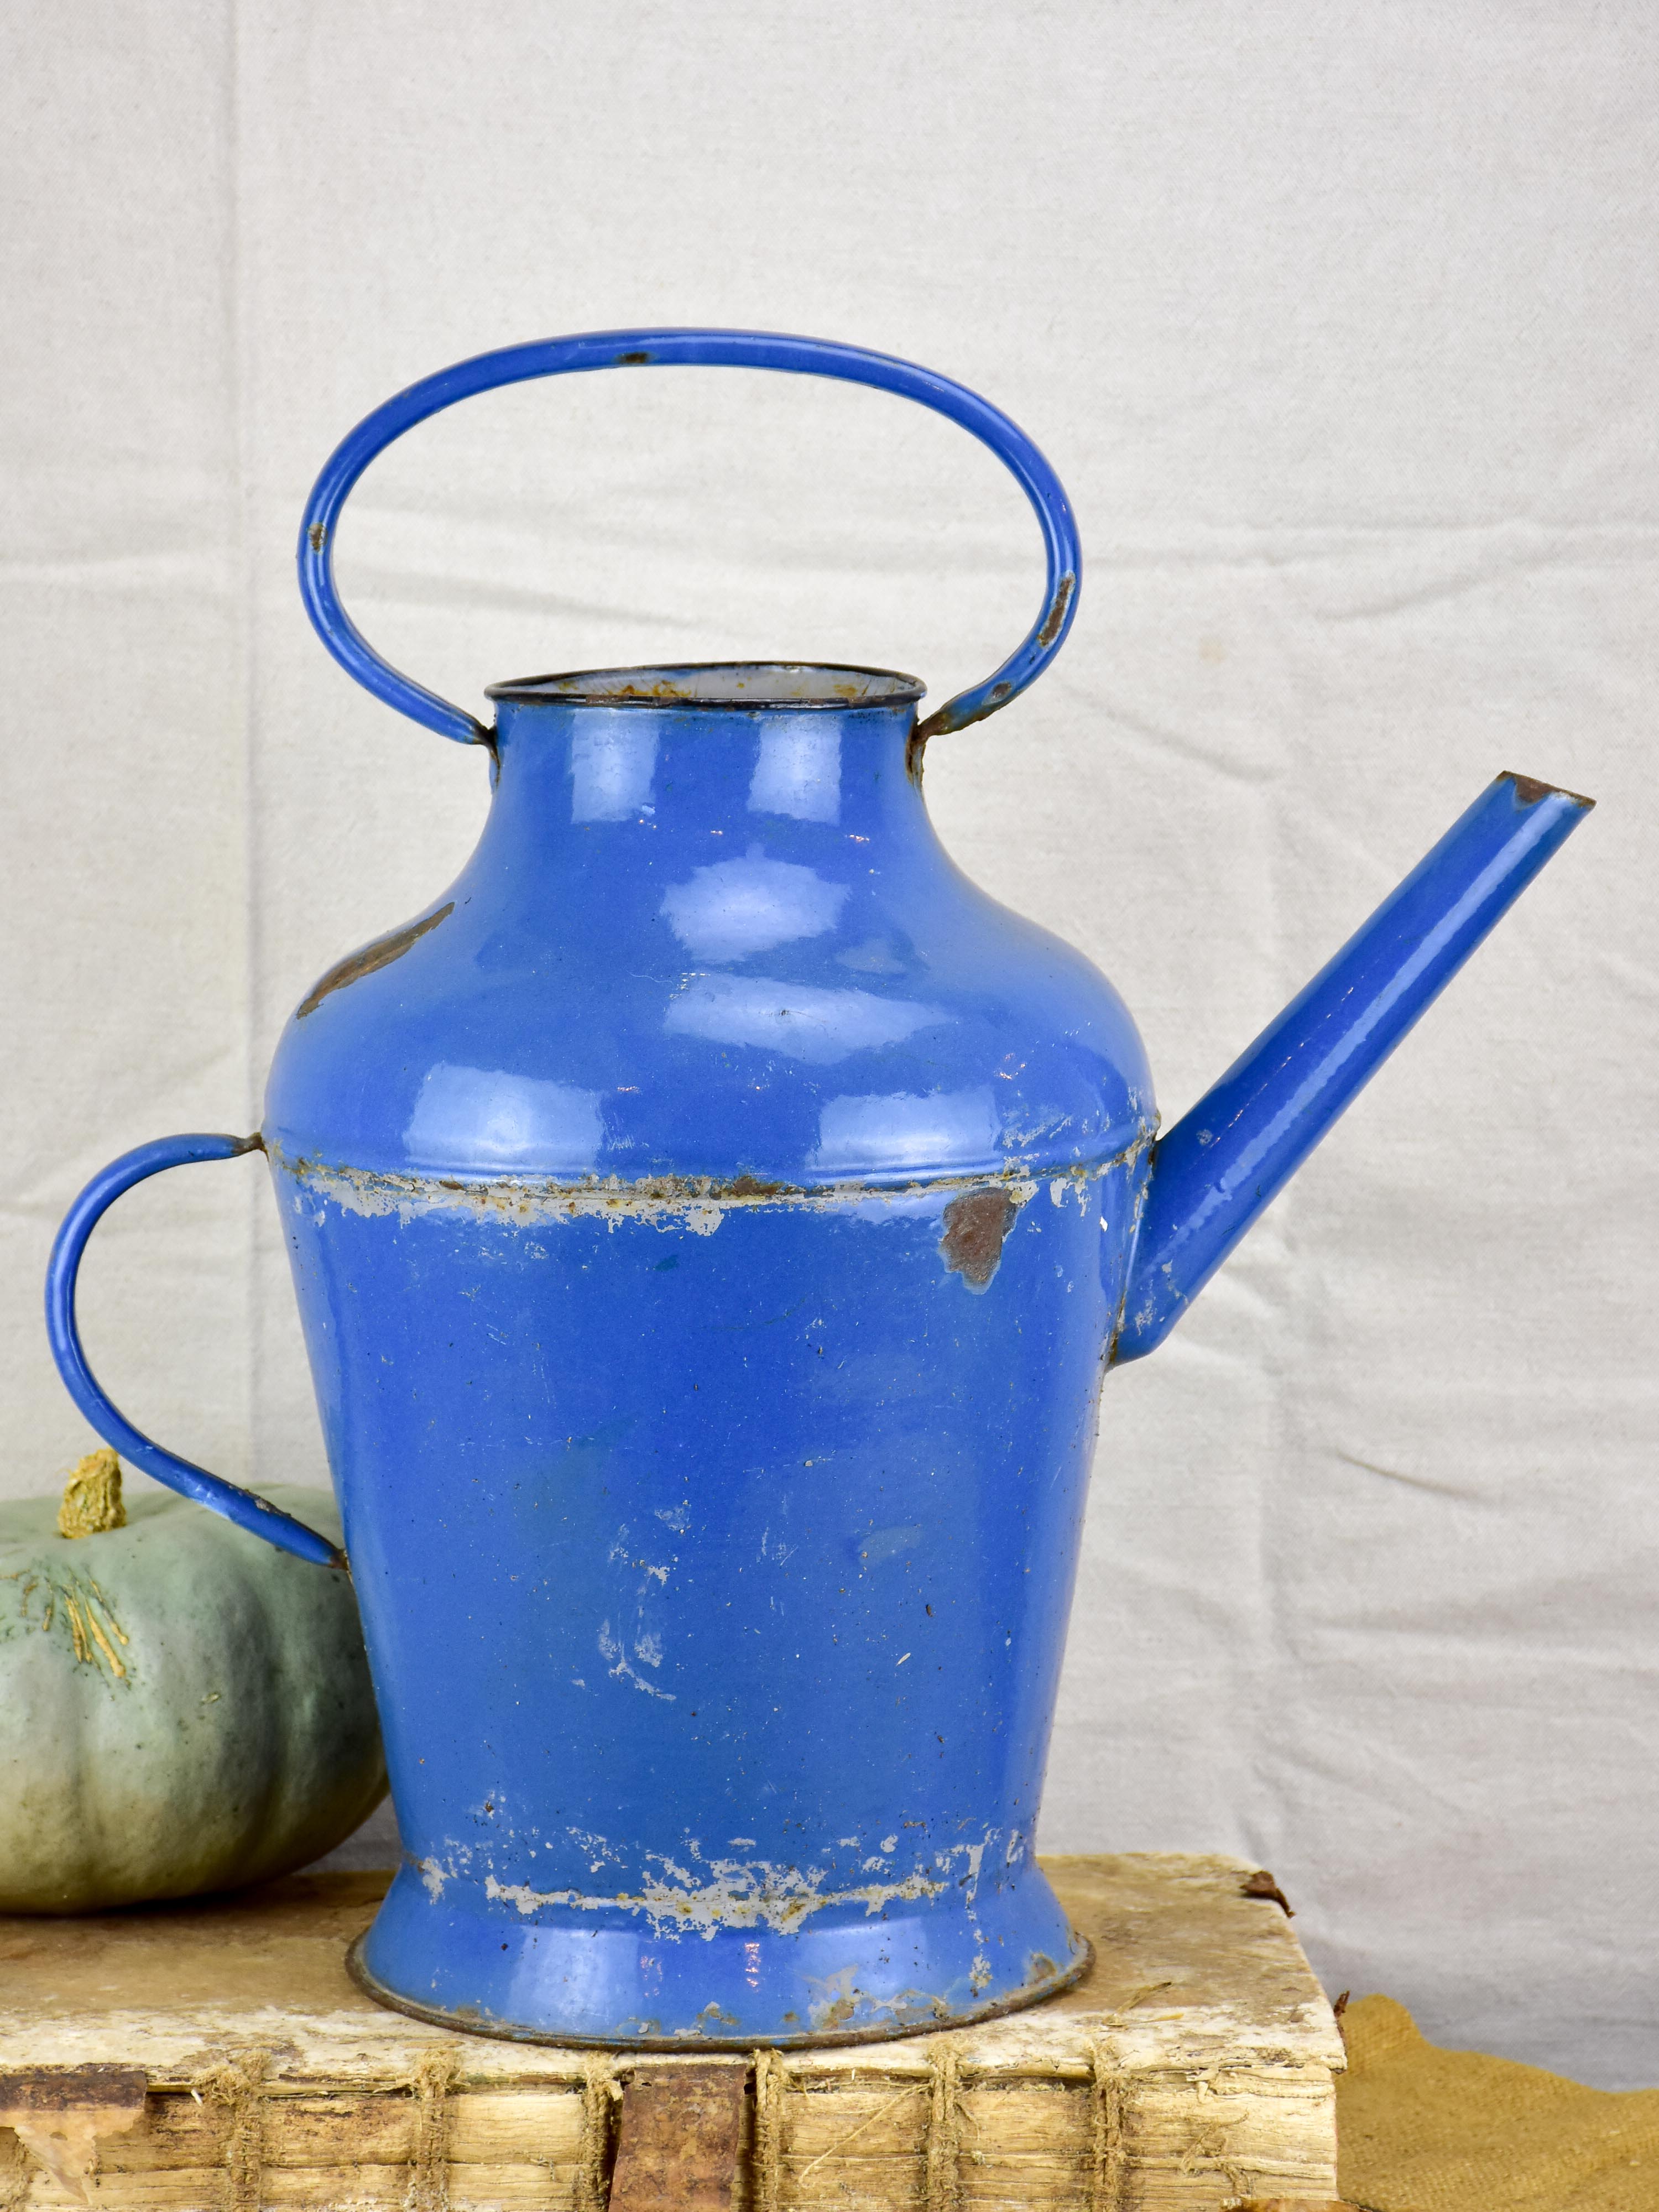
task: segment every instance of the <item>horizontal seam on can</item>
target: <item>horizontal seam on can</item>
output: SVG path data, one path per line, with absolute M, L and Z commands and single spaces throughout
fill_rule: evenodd
M 1131 1161 L 1151 1143 L 1153 1131 L 1143 1123 L 1130 1144 L 1104 1158 L 1042 1166 L 1023 1163 L 996 1170 L 916 1174 L 905 1181 L 836 1180 L 811 1187 L 766 1182 L 748 1175 L 732 1177 L 657 1176 L 627 1182 L 617 1177 L 572 1181 L 520 1175 L 428 1175 L 363 1169 L 287 1154 L 270 1138 L 265 1146 L 274 1164 L 315 1194 L 362 1214 L 470 1212 L 521 1222 L 562 1219 L 647 1220 L 700 1215 L 717 1219 L 729 1212 L 792 1208 L 815 1211 L 948 1197 L 971 1189 L 1002 1187 L 1023 1204 L 1042 1183 L 1085 1184 Z

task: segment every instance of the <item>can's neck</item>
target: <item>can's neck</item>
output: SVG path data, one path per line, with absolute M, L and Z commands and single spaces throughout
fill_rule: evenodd
M 498 770 L 494 802 L 477 861 L 492 868 L 582 869 L 600 855 L 611 869 L 660 872 L 735 858 L 758 845 L 769 855 L 811 866 L 835 857 L 838 874 L 862 844 L 872 866 L 898 861 L 901 848 L 938 850 L 919 791 L 906 771 L 906 744 L 915 717 L 913 703 L 790 710 L 690 704 L 619 706 L 552 702 L 501 704 L 496 733 Z

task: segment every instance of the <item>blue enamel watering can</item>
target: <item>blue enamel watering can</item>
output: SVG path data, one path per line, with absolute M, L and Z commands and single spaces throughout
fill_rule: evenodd
M 89 1231 L 113 1198 L 163 1167 L 264 1151 L 281 1211 L 379 1698 L 404 1861 L 353 1964 L 366 1990 L 417 2016 L 498 2036 L 676 2049 L 872 2039 L 982 2018 L 1056 1991 L 1087 1960 L 1031 1851 L 1104 1371 L 1152 1351 L 1318 1139 L 1585 813 L 1588 799 L 1505 773 L 1187 1116 L 1160 1138 L 1142 1043 L 1118 995 L 1087 959 L 979 893 L 940 848 L 920 791 L 924 744 L 1006 705 L 1048 664 L 1076 615 L 1079 550 L 1066 498 L 1043 457 L 1013 422 L 957 384 L 896 360 L 839 345 L 757 333 L 654 331 L 572 337 L 488 353 L 414 386 L 360 424 L 329 461 L 307 507 L 299 553 L 304 599 L 329 650 L 389 705 L 487 756 L 494 799 L 471 860 L 424 913 L 339 962 L 302 999 L 279 1042 L 258 1134 L 171 1137 L 126 1154 L 89 1184 L 64 1223 L 48 1276 L 48 1325 L 65 1383 L 96 1431 L 140 1468 L 305 1559 L 345 1565 L 324 1537 L 143 1437 L 100 1390 L 76 1333 L 75 1275 Z M 1042 526 L 1048 588 L 1031 633 L 991 677 L 918 724 L 919 683 L 869 668 L 752 664 L 605 670 L 498 684 L 490 728 L 387 666 L 343 613 L 331 573 L 339 510 L 363 468 L 402 431 L 472 393 L 522 380 L 623 365 L 732 364 L 843 379 L 912 398 L 971 430 L 1015 473 Z

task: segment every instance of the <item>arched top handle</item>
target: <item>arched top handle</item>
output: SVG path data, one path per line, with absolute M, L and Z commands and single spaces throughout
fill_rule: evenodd
M 368 465 L 404 431 L 475 393 L 532 379 L 620 367 L 724 365 L 829 377 L 890 391 L 933 409 L 973 433 L 1005 463 L 1025 490 L 1041 525 L 1047 557 L 1047 586 L 1041 611 L 1022 643 L 983 682 L 957 695 L 920 726 L 919 740 L 963 727 L 1006 706 L 1039 675 L 1062 644 L 1075 613 L 1080 569 L 1077 529 L 1065 491 L 1042 453 L 1012 420 L 959 383 L 896 358 L 836 343 L 763 332 L 666 329 L 602 332 L 529 343 L 476 356 L 410 386 L 364 418 L 332 453 L 313 489 L 304 516 L 299 547 L 300 584 L 306 609 L 329 652 L 367 690 L 410 717 L 459 743 L 489 742 L 490 731 L 477 719 L 394 669 L 369 646 L 343 607 L 333 574 L 335 532 L 344 501 Z

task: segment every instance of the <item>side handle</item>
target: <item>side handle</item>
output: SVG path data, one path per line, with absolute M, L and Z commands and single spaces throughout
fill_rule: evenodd
M 158 1139 L 126 1153 L 96 1175 L 72 1204 L 56 1239 L 46 1276 L 46 1310 L 49 1342 L 59 1373 L 73 1401 L 97 1433 L 127 1460 L 157 1480 L 276 1547 L 319 1565 L 345 1569 L 346 1557 L 330 1540 L 256 1496 L 166 1450 L 132 1425 L 106 1395 L 86 1360 L 75 1315 L 78 1267 L 92 1231 L 115 1199 L 150 1176 L 186 1163 L 234 1158 L 264 1147 L 259 1135 L 184 1134 Z

